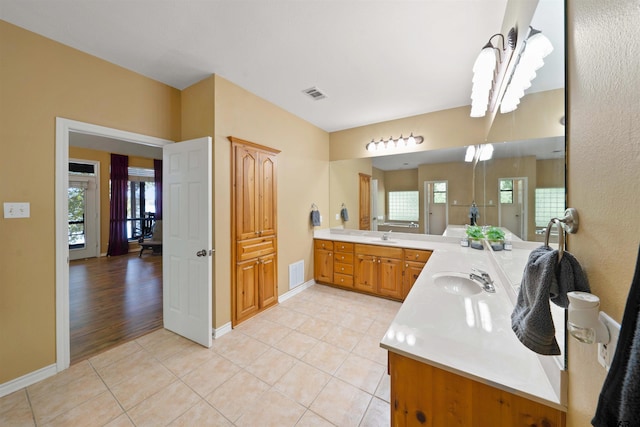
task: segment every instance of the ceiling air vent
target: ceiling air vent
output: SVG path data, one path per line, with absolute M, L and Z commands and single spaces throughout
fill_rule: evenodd
M 304 93 L 310 97 L 315 100 L 319 100 L 323 99 L 327 97 L 327 95 L 326 95 L 316 87 L 311 87 L 311 88 L 303 90 Z

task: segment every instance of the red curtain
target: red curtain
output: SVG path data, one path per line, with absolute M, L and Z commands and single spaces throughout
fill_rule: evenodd
M 162 160 L 154 159 L 154 171 L 155 193 L 155 218 L 161 221 L 162 217 L 162 178 L 163 180 L 162 171 Z
M 116 154 L 111 154 L 111 171 L 110 175 L 111 183 L 110 218 L 109 242 L 107 256 L 113 256 L 127 254 L 129 249 L 127 235 L 127 203 L 128 181 L 128 157 Z

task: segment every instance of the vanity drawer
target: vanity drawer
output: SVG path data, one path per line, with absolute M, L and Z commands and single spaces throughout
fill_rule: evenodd
M 353 276 L 336 273 L 334 275 L 334 284 L 336 285 L 349 287 L 353 287 Z
M 345 263 L 349 264 L 353 264 L 353 253 L 347 253 L 337 252 L 337 250 L 334 254 L 334 258 L 335 262 Z
M 406 249 L 404 251 L 404 258 L 406 261 L 427 262 L 433 251 L 426 250 Z
M 241 241 L 237 243 L 237 262 L 249 259 L 258 257 L 276 252 L 276 237 L 266 237 L 264 238 L 258 238 Z
M 384 246 L 379 245 L 375 245 L 355 244 L 355 251 L 357 254 L 368 255 L 378 257 L 390 258 L 395 259 L 403 259 L 403 248 Z
M 339 262 L 336 262 L 334 257 L 334 273 L 337 273 L 347 275 L 352 275 L 353 273 L 353 263 L 348 264 Z
M 353 243 L 349 243 L 336 241 L 337 242 L 333 242 L 334 244 L 334 250 L 337 252 L 353 253 L 354 249 L 354 245 Z
M 335 242 L 328 240 L 315 240 L 314 244 L 316 249 L 333 250 L 333 243 Z

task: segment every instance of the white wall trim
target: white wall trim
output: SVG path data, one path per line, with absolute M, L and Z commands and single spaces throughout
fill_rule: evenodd
M 219 328 L 213 328 L 212 331 L 212 335 L 213 339 L 216 339 L 232 331 L 232 325 L 230 321 Z
M 278 297 L 278 302 L 281 303 L 294 296 L 298 294 L 308 288 L 316 284 L 314 279 L 312 279 L 300 285 L 299 285 Z
M 68 167 L 69 133 L 74 132 L 92 135 L 104 136 L 129 142 L 151 146 L 160 147 L 173 143 L 172 141 L 154 137 L 58 117 L 56 118 L 55 167 L 55 224 L 56 300 L 56 370 L 59 372 L 69 367 L 70 363 L 69 297 L 69 279 L 68 260 L 69 256 L 68 241 Z
M 23 388 L 27 387 L 54 375 L 58 372 L 55 364 L 53 364 L 27 374 L 23 376 L 2 384 L 0 384 L 0 398 L 10 394 Z

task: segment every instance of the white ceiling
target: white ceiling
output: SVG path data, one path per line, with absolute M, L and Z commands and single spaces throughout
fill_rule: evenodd
M 135 0 L 123 1 L 101 0 L 0 0 L 0 18 L 9 22 L 175 87 L 181 89 L 215 73 L 327 131 L 333 131 L 450 108 L 469 105 L 473 61 L 491 35 L 500 31 L 507 0 L 388 0 L 384 1 L 364 0 Z M 564 87 L 564 73 L 550 64 L 563 64 L 562 41 L 535 80 L 539 91 Z M 563 0 L 540 0 L 539 8 L 553 11 L 538 20 L 537 26 L 553 40 L 555 28 L 562 34 Z M 329 96 L 315 102 L 301 92 L 315 85 Z

